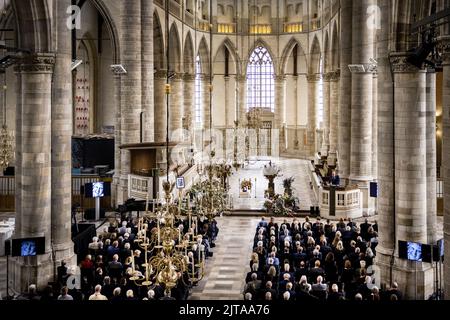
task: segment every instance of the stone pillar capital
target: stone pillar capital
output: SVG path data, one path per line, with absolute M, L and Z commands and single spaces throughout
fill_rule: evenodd
M 335 81 L 339 81 L 340 77 L 340 69 L 336 69 L 336 70 L 329 73 L 331 74 L 330 77 L 331 77 L 330 81 L 335 82 Z
M 55 62 L 55 55 L 51 53 L 37 53 L 35 54 L 27 55 L 23 57 L 16 60 L 17 63 L 15 69 L 16 72 L 31 73 L 53 73 Z
M 281 82 L 286 81 L 286 76 L 284 75 L 274 75 L 274 80 L 278 82 Z
M 161 70 L 157 70 L 154 74 L 154 78 L 157 79 L 166 79 L 167 77 L 167 71 L 163 69 L 159 69 Z
M 236 81 L 243 82 L 247 81 L 246 80 L 246 76 L 244 75 L 236 75 Z
M 184 76 L 184 74 L 182 73 L 174 73 L 172 77 L 172 80 L 176 81 L 180 81 L 183 80 Z
M 412 73 L 423 72 L 424 70 L 425 69 L 420 69 L 417 67 L 408 62 L 408 58 L 412 55 L 412 53 L 402 52 L 397 52 L 390 55 L 390 62 L 392 66 L 392 69 L 394 73 Z
M 316 82 L 320 81 L 321 77 L 321 75 L 319 74 L 308 74 L 306 77 L 308 82 Z
M 183 80 L 186 81 L 195 81 L 195 77 L 196 77 L 194 74 L 186 73 L 184 74 L 183 75 Z
M 330 82 L 332 80 L 333 76 L 333 72 L 327 72 L 329 73 L 324 73 L 323 76 L 323 80 L 326 82 Z

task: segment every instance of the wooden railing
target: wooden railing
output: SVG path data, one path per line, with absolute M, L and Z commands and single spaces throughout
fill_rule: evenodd
M 0 211 L 3 212 L 11 212 L 15 211 L 15 178 L 12 176 L 1 176 L 0 179 Z

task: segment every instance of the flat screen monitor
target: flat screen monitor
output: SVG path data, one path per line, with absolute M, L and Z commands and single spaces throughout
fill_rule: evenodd
M 32 238 L 12 239 L 12 256 L 36 256 L 45 253 L 45 237 L 38 237 L 36 238 Z
M 398 242 L 399 248 L 399 258 L 405 259 L 413 261 L 422 261 L 423 256 L 422 253 L 422 245 L 419 243 L 412 242 L 408 241 L 400 241 Z
M 177 177 L 176 181 L 176 185 L 177 189 L 184 189 L 185 187 L 185 181 L 184 177 Z
M 89 183 L 85 185 L 85 197 L 88 198 L 101 198 L 112 195 L 111 194 L 111 184 L 108 182 L 92 182 L 94 183 Z
M 422 246 L 420 243 L 412 242 L 407 242 L 407 259 L 413 261 L 422 261 L 423 257 Z
M 439 255 L 440 257 L 444 257 L 444 239 L 442 239 L 438 241 Z

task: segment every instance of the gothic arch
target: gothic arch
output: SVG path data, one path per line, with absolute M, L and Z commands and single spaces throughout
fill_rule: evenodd
M 166 67 L 165 60 L 165 53 L 164 38 L 159 16 L 155 9 L 153 16 L 153 40 L 154 50 L 153 54 L 154 58 L 154 68 L 157 70 L 164 70 Z
M 291 58 L 293 50 L 297 45 L 298 51 L 298 56 L 302 56 L 304 58 L 303 59 L 299 61 L 301 66 L 299 67 L 300 71 L 302 69 L 306 70 L 307 62 L 307 58 L 305 53 L 301 44 L 298 40 L 293 37 L 292 37 L 284 49 L 282 55 L 280 65 L 280 74 L 283 75 L 287 73 L 287 66 L 290 58 Z
M 169 35 L 169 47 L 170 45 L 169 54 L 169 66 L 170 70 L 169 71 L 173 72 L 180 73 L 182 69 L 181 66 L 181 51 L 180 38 L 178 30 L 176 23 L 173 23 L 170 28 Z
M 274 71 L 275 75 L 277 75 L 277 63 L 275 58 L 276 56 L 273 52 L 271 48 L 267 43 L 267 42 L 260 38 L 258 38 L 248 52 L 245 63 L 245 67 L 243 71 L 244 75 L 246 75 L 247 65 L 248 67 L 248 62 L 251 56 L 255 49 L 259 46 L 266 48 L 268 52 L 272 59 Z
M 195 72 L 195 55 L 192 37 L 191 36 L 191 32 L 189 31 L 184 42 L 183 57 L 183 61 L 184 73 L 190 74 L 194 74 Z
M 115 64 L 120 63 L 120 50 L 119 35 L 117 27 L 107 6 L 105 5 L 104 0 L 92 0 L 95 7 L 101 15 L 104 20 L 106 26 L 111 39 L 111 43 L 113 51 L 113 59 Z
M 331 44 L 331 66 L 332 70 L 335 70 L 339 68 L 340 61 L 339 42 L 338 29 L 337 22 L 335 21 L 332 29 Z
M 202 37 L 197 51 L 200 58 L 201 69 L 203 74 L 205 74 L 209 75 L 210 71 L 210 58 L 208 45 L 205 37 Z
M 20 0 L 12 0 L 12 6 L 16 19 L 16 24 L 17 30 L 16 34 L 18 46 L 24 49 L 30 50 L 31 52 L 44 53 L 53 51 L 52 31 L 52 9 L 47 0 L 36 0 L 32 3 L 25 3 Z
M 240 58 L 237 53 L 237 49 L 232 41 L 227 37 L 222 43 L 217 50 L 215 56 L 214 61 L 217 61 L 217 58 L 220 52 L 224 48 L 226 48 L 230 54 L 234 63 L 236 71 L 236 74 L 241 74 L 240 62 Z
M 332 67 L 331 57 L 330 44 L 329 36 L 328 31 L 326 31 L 324 39 L 323 52 L 323 70 L 325 73 L 331 71 Z
M 316 74 L 320 73 L 320 66 L 321 50 L 319 41 L 316 35 L 314 38 L 312 42 L 310 53 L 310 60 L 309 69 L 308 67 L 309 74 Z

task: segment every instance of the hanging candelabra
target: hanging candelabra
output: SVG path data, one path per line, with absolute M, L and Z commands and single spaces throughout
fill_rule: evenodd
M 7 114 L 6 97 L 7 91 L 6 78 L 6 74 L 4 71 L 3 76 L 3 97 L 2 101 L 3 107 L 3 120 L 2 127 L 0 133 L 0 167 L 3 171 L 6 169 L 14 158 L 14 136 L 9 131 L 7 124 Z

